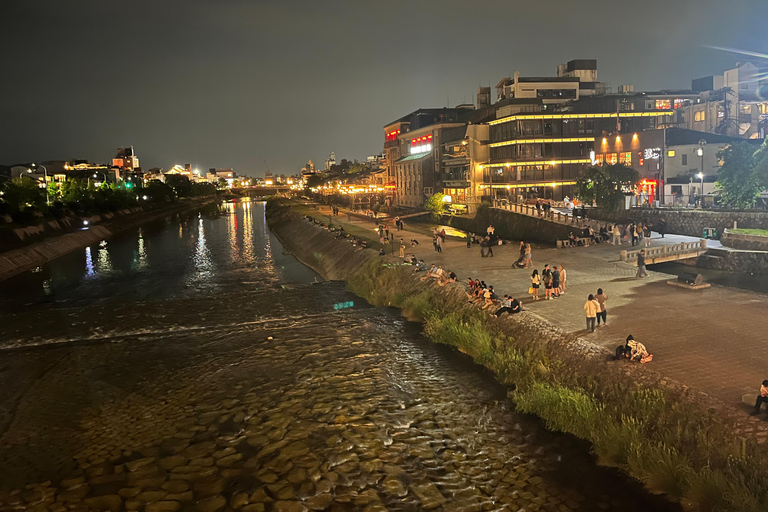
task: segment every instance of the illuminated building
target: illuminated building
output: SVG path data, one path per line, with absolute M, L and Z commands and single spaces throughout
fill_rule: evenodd
M 538 111 L 531 111 L 538 107 L 530 105 L 516 113 L 490 121 L 490 163 L 483 168 L 483 185 L 487 199 L 504 199 L 515 202 L 531 197 L 561 200 L 566 196 L 575 197 L 577 177 L 592 163 L 591 153 L 595 150 L 595 139 L 611 138 L 615 144 L 623 139 L 616 140 L 616 135 L 631 134 L 660 126 L 669 115 L 667 111 L 648 108 L 644 98 L 638 100 L 624 95 L 592 96 L 570 103 L 558 111 L 541 104 Z

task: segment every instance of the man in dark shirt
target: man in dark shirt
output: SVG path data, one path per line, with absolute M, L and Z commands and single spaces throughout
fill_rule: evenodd
M 560 285 L 560 271 L 556 265 L 552 267 L 552 296 L 556 298 L 559 297 L 560 293 L 559 289 Z
M 643 248 L 637 256 L 637 264 L 638 270 L 636 276 L 638 278 L 642 278 L 647 277 L 645 257 L 645 251 Z
M 502 307 L 494 313 L 498 318 L 504 313 L 515 314 L 524 310 L 518 300 L 511 297 L 507 295 L 505 295 L 502 301 Z

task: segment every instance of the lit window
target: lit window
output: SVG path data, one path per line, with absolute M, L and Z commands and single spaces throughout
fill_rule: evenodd
M 699 111 L 695 112 L 695 114 L 694 118 L 696 122 L 700 122 L 705 121 L 705 111 L 701 110 L 703 111 Z
M 623 153 L 619 153 L 619 163 L 624 164 L 628 166 L 630 166 L 632 162 L 631 152 L 621 152 Z
M 618 155 L 615 153 L 610 153 L 606 155 L 606 162 L 610 165 L 616 164 L 618 160 Z
M 603 154 L 599 154 L 597 155 L 596 156 L 596 161 L 598 165 L 600 165 L 604 164 L 605 160 L 605 155 Z
M 674 157 L 676 153 L 675 152 L 674 150 L 669 150 L 668 153 L 668 157 Z
M 655 105 L 657 110 L 660 109 L 664 110 L 668 110 L 672 109 L 672 102 L 669 100 L 656 100 Z

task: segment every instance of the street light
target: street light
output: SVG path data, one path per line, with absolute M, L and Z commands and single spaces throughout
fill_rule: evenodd
M 47 169 L 42 165 L 38 166 L 32 162 L 31 167 L 39 167 L 43 169 L 45 178 L 46 203 L 48 205 L 50 205 L 49 193 L 48 188 L 48 182 Z M 27 169 L 28 173 L 31 173 L 32 171 L 31 169 Z
M 703 206 L 703 192 L 704 180 L 704 176 L 703 172 L 701 172 L 697 174 L 697 177 L 699 177 L 701 181 L 701 195 L 700 193 L 701 199 L 700 197 L 701 206 Z

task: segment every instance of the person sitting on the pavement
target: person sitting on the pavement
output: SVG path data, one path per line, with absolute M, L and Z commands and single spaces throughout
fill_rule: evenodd
M 489 286 L 485 291 L 484 295 L 485 303 L 481 309 L 485 309 L 490 306 L 494 305 L 498 302 L 498 298 L 493 289 L 493 286 Z
M 755 415 L 759 413 L 763 403 L 768 403 L 768 380 L 764 380 L 760 388 L 760 393 L 757 397 L 754 410 L 751 414 Z
M 421 278 L 422 282 L 423 281 L 431 277 L 433 277 L 436 272 L 437 268 L 435 264 L 432 264 L 426 275 Z
M 425 260 L 419 260 L 414 271 L 415 272 L 425 271 L 426 269 L 426 265 L 424 261 Z
M 505 313 L 511 314 L 515 314 L 524 310 L 518 300 L 505 294 L 501 302 L 502 307 L 497 310 L 494 314 L 498 317 Z

